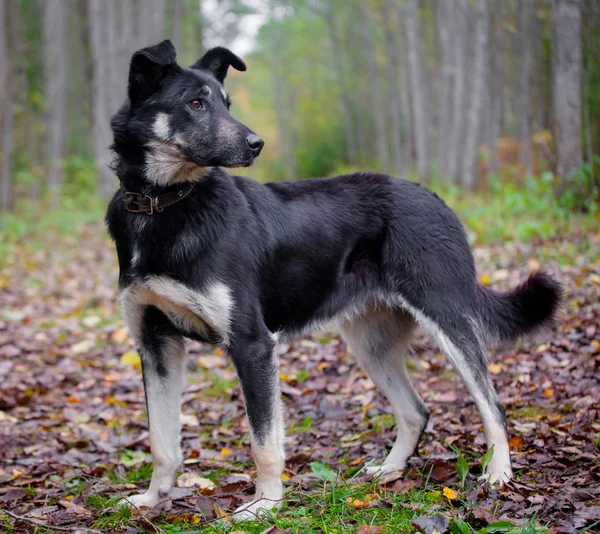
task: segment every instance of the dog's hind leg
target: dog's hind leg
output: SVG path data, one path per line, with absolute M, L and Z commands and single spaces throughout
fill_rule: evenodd
M 408 460 L 416 449 L 429 417 L 429 412 L 410 381 L 406 365 L 409 347 L 415 325 L 414 319 L 406 312 L 386 309 L 371 312 L 343 324 L 342 333 L 351 351 L 376 385 L 381 389 L 391 403 L 396 419 L 397 433 L 395 442 L 383 465 L 366 467 L 367 473 L 378 475 L 392 471 L 404 469 Z
M 282 475 L 285 461 L 283 444 L 284 440 L 284 430 L 279 379 L 279 365 L 274 350 L 275 343 L 270 333 L 264 328 L 257 327 L 257 332 L 250 334 L 232 333 L 229 352 L 237 371 L 244 396 L 249 423 L 252 451 L 257 470 L 256 491 L 252 502 L 237 509 L 232 516 L 233 521 L 240 521 L 257 518 L 264 511 L 279 507 L 283 496 Z
M 482 419 L 488 449 L 493 448 L 493 455 L 484 476 L 491 484 L 502 484 L 511 479 L 512 475 L 505 410 L 496 393 L 489 377 L 484 341 L 475 321 L 466 314 L 456 311 L 449 313 L 434 312 L 435 318 L 428 317 L 425 313 L 412 306 L 404 300 L 403 307 L 411 312 L 419 324 L 439 345 L 463 380 L 475 402 Z
M 149 489 L 145 493 L 128 497 L 126 500 L 134 507 L 159 508 L 170 508 L 169 494 L 172 488 L 175 474 L 182 461 L 180 442 L 180 403 L 185 381 L 185 349 L 183 339 L 175 330 L 164 314 L 153 306 L 140 306 L 135 309 L 133 316 L 125 314 L 130 329 L 138 347 L 142 364 L 144 385 L 148 415 L 153 471 Z M 131 319 L 140 323 L 131 324 Z

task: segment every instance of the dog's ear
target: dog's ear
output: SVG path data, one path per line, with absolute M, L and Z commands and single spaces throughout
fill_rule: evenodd
M 246 65 L 242 59 L 226 48 L 220 47 L 216 47 L 207 51 L 204 56 L 194 63 L 190 68 L 206 70 L 212 73 L 219 82 L 223 83 L 230 66 L 239 71 L 246 71 Z
M 156 45 L 142 49 L 134 53 L 131 60 L 129 76 L 129 86 L 128 90 L 130 101 L 134 104 L 145 99 L 155 92 L 162 79 L 169 73 L 174 71 L 179 68 L 176 62 L 176 51 L 170 40 L 166 40 Z

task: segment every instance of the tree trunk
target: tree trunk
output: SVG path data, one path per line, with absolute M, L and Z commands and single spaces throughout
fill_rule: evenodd
M 428 181 L 430 176 L 429 133 L 430 122 L 427 104 L 424 64 L 424 57 L 420 40 L 421 34 L 417 0 L 405 0 L 403 19 L 407 42 L 407 57 L 410 85 L 410 89 L 414 122 L 413 123 L 416 141 L 417 173 L 421 181 Z
M 173 0 L 173 10 L 172 17 L 173 15 L 172 26 L 172 33 L 171 31 L 173 45 L 178 52 L 180 51 L 181 43 L 182 23 L 184 6 L 183 4 L 183 0 Z
M 388 76 L 388 80 L 390 92 L 389 97 L 389 102 L 391 125 L 391 135 L 393 170 L 396 175 L 400 176 L 404 175 L 406 162 L 403 157 L 402 136 L 401 137 L 402 127 L 401 106 L 399 93 L 401 92 L 398 79 L 399 59 L 398 55 L 399 51 L 394 36 L 394 32 L 391 25 L 392 15 L 389 4 L 385 3 L 383 9 L 383 14 L 385 33 L 385 51 Z
M 563 180 L 564 185 L 568 184 L 571 173 L 582 166 L 581 111 L 582 44 L 581 39 L 582 16 L 580 0 L 553 0 L 553 12 L 554 42 L 553 47 L 554 91 L 555 136 L 557 144 L 557 154 L 558 158 L 557 173 Z
M 479 153 L 484 97 L 486 93 L 487 69 L 489 58 L 489 38 L 490 24 L 488 0 L 478 0 L 477 9 L 477 19 L 475 31 L 475 54 L 471 78 L 472 87 L 465 144 L 464 165 L 463 177 L 465 186 L 472 190 L 476 187 L 479 165 Z
M 447 176 L 455 183 L 460 182 L 461 165 L 460 164 L 464 150 L 465 128 L 465 74 L 467 26 L 466 22 L 467 12 L 469 8 L 468 0 L 454 0 L 451 7 L 454 30 L 453 34 L 454 74 L 454 86 L 452 102 L 453 115 L 452 120 L 452 125 L 449 142 L 447 165 Z
M 14 98 L 13 81 L 10 72 L 11 67 L 10 60 L 10 44 L 8 40 L 7 0 L 0 0 L 0 131 L 2 135 L 0 154 L 1 189 L 0 210 L 6 211 L 12 208 L 14 197 L 13 193 L 12 170 L 13 135 L 14 111 Z
M 439 89 L 440 115 L 438 141 L 438 151 L 437 158 L 440 177 L 448 177 L 448 170 L 449 154 L 451 145 L 452 109 L 452 91 L 454 82 L 455 72 L 453 65 L 454 60 L 453 51 L 453 46 L 452 20 L 450 12 L 452 8 L 447 0 L 439 0 L 437 3 L 439 27 L 439 33 L 441 53 L 441 66 L 440 87 Z
M 325 17 L 328 27 L 328 32 L 331 45 L 332 57 L 337 79 L 337 83 L 340 93 L 340 105 L 343 116 L 343 121 L 347 152 L 347 160 L 350 165 L 354 165 L 358 162 L 357 147 L 357 143 L 354 126 L 352 119 L 352 114 L 345 73 L 343 48 L 340 42 L 335 16 L 335 9 L 331 6 L 325 6 Z
M 108 199 L 113 194 L 115 186 L 115 179 L 108 166 L 111 161 L 109 148 L 112 138 L 109 119 L 116 109 L 110 109 L 111 103 L 111 88 L 107 86 L 106 81 L 111 79 L 110 63 L 111 59 L 105 44 L 107 32 L 107 10 L 111 7 L 102 0 L 89 0 L 89 26 L 91 34 L 91 43 L 93 68 L 92 129 L 94 150 L 100 184 L 100 191 L 103 198 Z
M 402 156 L 404 173 L 408 173 L 414 168 L 413 153 L 414 140 L 413 135 L 412 117 L 410 99 L 410 84 L 405 51 L 407 48 L 404 32 L 398 32 L 395 36 L 395 46 L 398 51 L 399 88 L 400 106 L 402 121 Z M 403 20 L 403 6 L 396 4 L 395 12 L 399 21 Z
M 376 54 L 371 27 L 371 20 L 370 11 L 364 2 L 360 2 L 360 9 L 364 44 L 367 63 L 367 76 L 371 83 L 373 111 L 375 121 L 378 162 L 380 166 L 385 172 L 389 172 L 390 167 L 389 162 L 389 152 L 387 140 L 387 134 L 384 105 L 384 98 L 381 85 L 381 80 L 377 66 Z
M 44 5 L 44 23 L 45 81 L 47 110 L 47 122 L 48 194 L 53 207 L 58 207 L 64 172 L 63 165 L 67 124 L 66 102 L 68 82 L 67 33 L 66 23 L 67 15 L 67 2 L 60 0 L 45 0 Z
M 532 37 L 533 23 L 535 15 L 535 1 L 529 0 L 519 0 L 517 5 L 519 13 L 520 70 L 519 74 L 518 101 L 517 126 L 517 136 L 520 140 L 521 144 L 520 160 L 525 167 L 528 173 L 532 173 L 531 148 L 531 132 L 530 127 L 531 121 L 530 98 L 530 77 L 532 69 Z
M 488 169 L 488 175 L 496 175 L 499 171 L 497 147 L 498 139 L 501 134 L 504 77 L 503 56 L 505 48 L 505 37 L 503 28 L 496 25 L 495 22 L 502 19 L 505 11 L 505 4 L 495 4 L 492 17 L 495 23 L 491 25 L 490 38 L 490 53 L 488 75 L 489 109 L 489 122 L 487 130 L 487 142 L 489 150 Z

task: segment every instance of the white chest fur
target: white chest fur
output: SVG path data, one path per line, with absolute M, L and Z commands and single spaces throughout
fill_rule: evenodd
M 218 333 L 227 345 L 229 335 L 231 316 L 234 304 L 230 289 L 224 284 L 220 282 L 211 283 L 201 290 L 192 289 L 177 281 L 165 276 L 150 276 L 125 288 L 120 295 L 122 313 L 134 339 L 140 340 L 144 307 L 151 305 L 163 312 L 173 323 L 177 327 L 184 331 L 195 332 L 201 335 L 207 335 L 211 330 Z

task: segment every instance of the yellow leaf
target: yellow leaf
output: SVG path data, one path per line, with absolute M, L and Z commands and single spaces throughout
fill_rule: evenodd
M 217 348 L 214 350 L 214 354 L 217 356 L 223 356 L 224 353 L 222 349 L 221 348 Z
M 284 382 L 288 382 L 288 376 L 282 371 L 280 371 L 280 380 Z
M 458 498 L 458 493 L 454 490 L 450 488 L 444 486 L 443 491 L 443 495 L 450 500 L 454 500 Z
M 501 373 L 502 369 L 500 365 L 496 363 L 489 363 L 488 366 L 489 372 L 496 375 Z
M 224 447 L 223 447 L 220 452 L 221 456 L 225 458 L 231 454 L 233 452 L 232 449 L 231 449 Z
M 214 489 L 215 485 L 211 480 L 201 477 L 194 473 L 183 473 L 178 477 L 177 482 L 178 487 L 183 488 L 187 488 L 197 486 L 202 489 L 206 489 L 210 490 Z
M 282 473 L 281 477 L 282 481 L 286 481 L 290 479 L 290 476 L 288 474 L 284 473 Z
M 127 331 L 124 327 L 120 327 L 122 328 L 118 328 L 112 335 L 111 338 L 115 343 L 119 344 L 123 344 L 127 339 L 128 335 Z
M 488 275 L 484 274 L 480 276 L 480 279 L 482 284 L 487 286 L 490 282 L 490 278 Z
M 352 504 L 355 509 L 363 509 L 367 507 L 369 503 L 368 501 L 358 500 L 360 499 L 355 499 Z
M 135 351 L 130 351 L 123 354 L 120 360 L 121 364 L 131 366 L 137 369 L 137 370 L 141 370 L 141 363 L 139 355 Z

